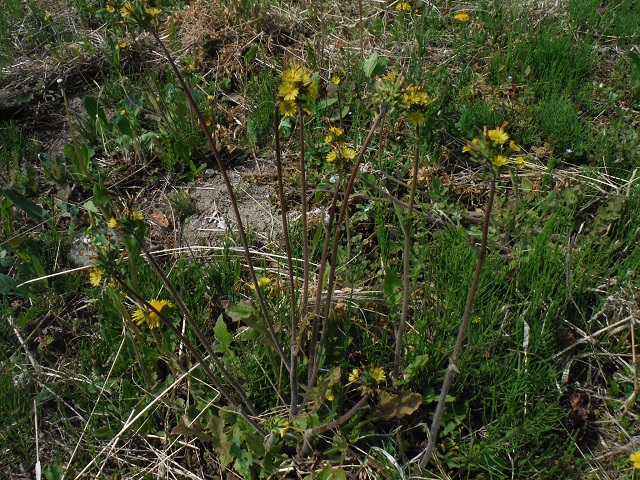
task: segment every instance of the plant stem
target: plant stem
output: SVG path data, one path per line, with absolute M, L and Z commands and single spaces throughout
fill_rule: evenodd
M 268 328 L 271 340 L 287 370 L 291 369 L 290 363 L 277 336 L 259 285 L 257 276 L 254 267 L 245 230 L 232 184 L 226 171 L 225 164 L 216 146 L 211 132 L 207 126 L 206 122 L 171 55 L 155 29 L 152 29 L 151 32 L 165 55 L 184 92 L 188 99 L 191 108 L 198 118 L 200 127 L 204 132 L 219 169 L 229 196 L 236 221 L 238 230 L 243 246 L 248 269 L 252 279 L 263 317 Z
M 308 236 L 307 201 L 306 161 L 305 163 L 305 138 L 303 109 L 299 107 L 299 131 L 300 153 L 300 169 L 301 191 L 302 229 L 303 253 L 303 283 L 301 307 L 301 311 L 302 315 L 306 315 L 307 311 L 309 283 L 309 259 Z
M 323 314 L 321 318 L 323 322 L 321 335 L 313 365 L 313 370 L 310 371 L 309 380 L 309 386 L 315 383 L 326 338 L 327 325 L 335 280 L 336 260 L 340 237 L 340 226 L 344 220 L 349 203 L 349 199 L 356 177 L 361 162 L 375 132 L 386 111 L 386 105 L 383 105 L 375 118 L 366 138 L 360 149 L 347 184 L 344 194 L 338 220 L 336 224 L 334 242 L 332 250 L 330 270 L 326 297 Z
M 288 227 L 287 211 L 284 194 L 283 175 L 279 129 L 280 118 L 279 115 L 279 104 L 276 104 L 274 111 L 274 120 L 275 152 L 277 172 L 278 190 L 285 247 L 289 280 L 289 288 L 291 319 L 290 350 L 290 386 L 291 390 L 290 407 L 290 418 L 293 419 L 297 415 L 298 403 L 298 357 L 299 349 L 297 335 L 298 323 L 297 325 L 296 295 L 291 246 Z
M 415 198 L 419 163 L 419 145 L 418 140 L 419 126 L 416 126 L 416 142 L 413 166 L 412 179 L 404 231 L 403 264 L 403 296 L 401 316 L 396 332 L 396 339 L 393 376 L 398 379 L 403 348 L 403 339 L 408 315 L 410 292 L 410 280 L 411 248 L 411 231 L 414 202 Z
M 306 456 L 311 448 L 310 441 L 313 435 L 317 435 L 333 428 L 336 428 L 346 422 L 367 402 L 369 395 L 367 394 L 362 397 L 350 410 L 337 419 L 329 423 L 312 428 L 307 429 L 304 434 L 304 443 L 300 453 L 300 457 Z
M 496 180 L 495 174 L 491 172 L 491 181 L 489 195 L 485 209 L 485 213 L 482 231 L 481 243 L 476 268 L 472 279 L 465 309 L 453 352 L 449 358 L 449 364 L 445 376 L 436 410 L 434 416 L 427 445 L 419 465 L 419 469 L 423 470 L 431 458 L 436 445 L 438 431 L 443 413 L 446 399 L 451 383 L 454 372 L 458 372 L 458 368 L 457 364 L 470 318 L 473 302 L 477 291 L 482 270 L 486 254 L 487 245 L 488 229 L 490 221 L 490 215 L 492 208 L 495 194 Z

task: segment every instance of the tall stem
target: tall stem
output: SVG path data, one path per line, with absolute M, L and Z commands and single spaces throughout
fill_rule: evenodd
M 303 253 L 303 283 L 301 307 L 301 311 L 302 315 L 306 315 L 307 311 L 309 283 L 309 259 L 308 236 L 307 201 L 306 161 L 305 160 L 305 147 L 304 116 L 302 108 L 299 108 L 299 131 L 300 153 L 300 169 L 301 191 L 302 229 Z
M 259 285 L 257 275 L 254 268 L 252 259 L 246 234 L 232 184 L 226 171 L 226 167 L 221 155 L 216 146 L 211 132 L 207 126 L 206 122 L 171 55 L 155 29 L 151 29 L 152 34 L 161 48 L 182 88 L 189 101 L 192 110 L 196 115 L 199 121 L 200 128 L 205 132 L 206 137 L 219 169 L 229 196 L 237 225 L 238 230 L 243 246 L 248 269 L 252 279 L 262 314 L 268 329 L 271 340 L 287 370 L 291 369 L 290 363 L 277 336 Z
M 449 358 L 449 364 L 445 376 L 436 410 L 434 416 L 427 445 L 419 465 L 420 470 L 423 470 L 431 458 L 436 445 L 438 432 L 444 408 L 447 395 L 452 381 L 453 373 L 458 371 L 457 363 L 462 347 L 471 314 L 474 299 L 477 291 L 482 270 L 486 254 L 488 231 L 490 220 L 490 215 L 494 199 L 496 182 L 495 174 L 492 173 L 489 195 L 485 209 L 485 213 L 482 231 L 482 235 L 480 249 L 476 267 L 472 280 L 462 321 L 459 330 L 453 352 Z
M 416 126 L 416 142 L 411 186 L 407 211 L 406 222 L 404 229 L 403 266 L 403 296 L 401 316 L 396 332 L 396 339 L 394 365 L 393 374 L 396 379 L 398 378 L 403 348 L 403 340 L 408 314 L 410 291 L 409 292 L 410 284 L 411 244 L 411 231 L 418 173 L 419 161 L 419 145 L 418 140 L 419 126 Z
M 316 379 L 324 346 L 326 339 L 327 325 L 329 312 L 332 299 L 333 288 L 335 281 L 335 276 L 337 252 L 340 241 L 340 227 L 345 218 L 350 196 L 359 168 L 361 162 L 375 132 L 386 111 L 386 106 L 382 105 L 379 113 L 374 120 L 369 132 L 358 154 L 346 187 L 337 223 L 335 229 L 335 234 L 331 257 L 331 261 L 329 277 L 327 289 L 327 296 L 325 300 L 324 309 L 322 316 L 322 330 L 320 339 L 313 365 L 313 369 L 309 376 L 310 380 L 309 385 L 313 385 Z
M 297 335 L 298 324 L 297 323 L 296 296 L 294 275 L 291 246 L 288 227 L 287 211 L 284 194 L 283 175 L 279 129 L 280 118 L 279 115 L 279 106 L 277 103 L 274 110 L 275 151 L 277 172 L 278 190 L 281 214 L 289 280 L 289 288 L 291 319 L 290 348 L 290 386 L 291 390 L 290 407 L 290 416 L 292 420 L 297 415 L 298 403 L 298 355 L 299 351 Z

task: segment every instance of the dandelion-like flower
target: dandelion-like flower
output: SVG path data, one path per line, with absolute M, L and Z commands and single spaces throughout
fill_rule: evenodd
M 411 111 L 407 116 L 407 120 L 411 125 L 418 126 L 424 123 L 425 117 L 423 112 L 419 111 L 415 110 L 417 111 Z
M 126 18 L 130 17 L 133 12 L 133 8 L 130 2 L 128 0 L 122 7 L 120 11 L 121 15 Z
M 509 158 L 507 156 L 503 155 L 496 155 L 492 160 L 493 165 L 494 165 L 499 168 L 500 167 L 506 166 L 509 162 Z
M 357 381 L 360 377 L 360 373 L 359 369 L 355 368 L 356 369 L 353 369 L 348 378 L 349 382 L 353 382 Z
M 108 222 L 108 227 L 114 229 L 118 227 L 118 222 L 116 218 L 112 217 L 111 217 Z
M 149 8 L 145 8 L 145 13 L 151 17 L 154 18 L 159 14 L 160 14 L 162 10 L 160 8 L 150 7 Z
M 382 382 L 386 379 L 386 375 L 383 369 L 379 367 L 372 367 L 371 378 L 378 383 Z
M 141 325 L 147 321 L 150 329 L 152 329 L 160 327 L 160 318 L 155 311 L 146 307 L 136 309 L 131 316 L 134 321 L 137 325 Z M 173 303 L 167 300 L 161 300 L 153 299 L 148 302 L 153 308 L 159 312 L 165 307 L 173 308 L 174 307 Z
M 267 277 L 262 276 L 260 277 L 259 277 L 257 281 L 258 285 L 259 288 L 263 288 L 271 284 L 271 279 Z M 255 285 L 251 283 L 250 287 L 252 290 L 255 289 Z
M 294 85 L 296 84 L 290 83 L 284 83 L 279 86 L 278 91 L 279 96 L 283 98 L 286 101 L 295 101 L 298 96 L 299 92 L 299 88 Z
M 520 156 L 519 156 L 515 158 L 514 163 L 515 163 L 517 168 L 522 169 L 526 166 L 525 165 L 524 157 Z
M 144 220 L 144 217 L 142 213 L 138 211 L 134 211 L 133 213 L 132 211 L 132 218 L 135 220 L 141 221 Z
M 117 10 L 110 4 L 107 4 L 106 7 L 106 11 L 109 13 L 113 13 Z
M 509 135 L 505 132 L 503 127 L 496 127 L 496 128 L 488 131 L 487 135 L 488 139 L 492 141 L 496 145 L 502 145 L 509 140 Z
M 409 3 L 405 2 L 399 2 L 395 7 L 397 11 L 407 11 L 411 10 L 411 6 Z
M 469 21 L 470 18 L 468 14 L 463 12 L 459 13 L 458 13 L 453 17 L 457 20 L 461 22 L 465 22 Z
M 337 152 L 335 150 L 331 150 L 327 155 L 326 157 L 326 161 L 330 163 L 332 163 L 336 160 L 337 156 Z
M 630 461 L 633 462 L 633 465 L 635 469 L 640 469 L 640 451 L 636 451 L 635 453 L 630 454 Z
M 413 105 L 425 105 L 430 102 L 430 97 L 427 93 L 423 91 L 421 86 L 417 86 L 412 84 L 407 87 L 402 95 L 402 99 L 405 105 L 409 107 Z
M 282 101 L 279 105 L 279 109 L 281 114 L 286 117 L 294 116 L 297 113 L 298 109 L 297 105 L 295 101 Z
M 327 400 L 331 402 L 335 399 L 335 395 L 332 389 L 328 389 L 325 394 L 326 401 Z
M 100 284 L 102 279 L 103 271 L 97 268 L 93 268 L 89 270 L 90 282 L 91 285 L 96 287 L 100 286 Z

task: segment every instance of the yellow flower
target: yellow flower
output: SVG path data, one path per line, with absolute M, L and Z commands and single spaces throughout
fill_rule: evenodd
M 44 16 L 44 20 L 47 21 L 52 17 L 52 14 L 48 12 L 46 12 Z
M 359 379 L 360 375 L 360 373 L 359 369 L 353 369 L 351 373 L 348 378 L 349 382 L 353 382 Z
M 333 141 L 333 137 L 330 135 L 326 135 L 324 141 L 325 139 L 325 143 L 331 143 Z
M 271 283 L 271 279 L 267 277 L 262 276 L 258 278 L 257 282 L 259 287 L 262 288 L 267 286 Z M 251 286 L 254 287 L 255 289 L 255 286 Z
M 113 13 L 115 12 L 115 8 L 112 5 L 108 4 L 107 3 L 106 10 L 109 13 Z
M 286 433 L 289 429 L 290 428 L 290 424 L 288 420 L 284 419 L 278 419 L 275 424 L 272 430 L 276 432 L 283 438 Z
M 474 151 L 476 146 L 478 145 L 479 140 L 476 136 L 470 143 L 468 140 L 464 140 L 468 143 L 462 148 L 462 152 L 470 152 Z
M 507 156 L 503 155 L 498 155 L 493 158 L 492 162 L 494 166 L 498 167 L 502 167 L 508 164 L 509 160 Z
M 299 92 L 299 88 L 294 85 L 296 84 L 288 83 L 282 83 L 278 89 L 278 93 L 279 97 L 286 101 L 295 101 L 298 96 Z
M 521 148 L 512 140 L 511 140 L 508 148 L 508 152 L 511 153 L 515 153 L 521 151 Z
M 114 229 L 118 227 L 118 222 L 116 218 L 113 217 L 109 219 L 108 223 L 108 227 Z
M 328 389 L 325 394 L 325 398 L 329 401 L 331 402 L 332 401 L 335 399 L 335 395 L 331 389 Z
M 102 270 L 101 270 L 97 268 L 92 268 L 89 273 L 90 277 L 90 283 L 91 285 L 96 287 L 100 286 L 100 285 L 102 278 Z
M 292 66 L 284 70 L 282 78 L 283 83 L 296 84 L 294 83 L 302 82 L 304 77 L 304 73 L 300 65 L 292 65 Z
M 509 140 L 509 135 L 504 131 L 503 127 L 496 127 L 496 129 L 489 130 L 487 134 L 489 139 L 496 145 L 501 145 L 505 143 Z
M 378 367 L 372 367 L 372 370 L 371 375 L 372 379 L 379 383 L 385 380 L 386 379 L 386 375 L 383 369 Z
M 214 99 L 213 95 L 207 95 L 207 100 L 212 101 Z
M 337 137 L 338 137 L 342 136 L 344 132 L 343 131 L 341 128 L 337 127 L 331 127 L 330 126 L 329 131 Z
M 129 46 L 129 43 L 125 41 L 123 41 L 118 43 L 117 43 L 115 47 L 117 51 L 118 50 L 123 49 Z M 125 110 L 122 110 L 121 114 L 123 115 L 126 113 Z
M 461 22 L 465 22 L 469 21 L 470 16 L 466 13 L 459 13 L 455 15 L 454 14 L 454 18 L 459 21 Z
M 340 150 L 340 154 L 341 158 L 351 160 L 355 158 L 357 154 L 357 152 L 353 149 L 349 147 L 342 147 Z
M 326 157 L 326 161 L 331 163 L 335 161 L 337 157 L 337 154 L 335 150 L 331 150 L 327 155 Z
M 423 112 L 419 111 L 412 111 L 408 114 L 407 118 L 408 122 L 412 125 L 417 126 L 422 124 L 423 123 L 425 118 Z
M 398 70 L 394 69 L 394 70 L 383 76 L 383 79 L 389 82 L 393 82 L 398 74 Z
M 142 325 L 146 320 L 148 323 L 150 328 L 157 328 L 160 324 L 160 318 L 156 312 L 146 307 L 135 309 L 132 315 L 132 319 L 135 321 L 137 325 Z M 168 307 L 173 308 L 174 306 L 171 301 L 154 299 L 147 302 L 160 313 L 165 306 Z
M 138 221 L 144 220 L 144 217 L 142 213 L 138 211 L 134 211 L 132 214 L 132 218 L 135 220 L 140 220 Z
M 127 1 L 123 6 L 121 9 L 121 15 L 126 18 L 126 17 L 130 17 L 133 12 L 133 9 L 130 2 Z
M 631 460 L 634 464 L 634 468 L 636 469 L 640 469 L 640 451 L 636 451 L 635 453 L 630 454 L 630 462 Z
M 479 323 L 481 320 L 482 319 L 478 316 L 474 316 L 472 319 L 472 323 Z
M 280 103 L 279 109 L 281 114 L 286 117 L 293 116 L 297 113 L 298 110 L 297 105 L 295 101 L 284 101 Z
M 399 11 L 407 11 L 411 10 L 411 6 L 409 3 L 405 2 L 401 2 L 397 4 L 395 8 Z
M 522 169 L 526 166 L 525 165 L 524 157 L 520 156 L 517 156 L 514 161 L 517 167 L 517 168 Z
M 341 80 L 340 76 L 336 75 L 335 75 L 331 77 L 331 82 L 336 85 L 338 85 L 341 81 Z
M 409 85 L 405 90 L 402 96 L 403 101 L 407 106 L 416 105 L 423 105 L 429 103 L 430 99 L 429 95 L 425 92 L 423 92 L 421 87 L 414 85 Z
M 153 18 L 155 18 L 162 10 L 158 8 L 152 7 L 150 8 L 145 8 L 145 13 Z

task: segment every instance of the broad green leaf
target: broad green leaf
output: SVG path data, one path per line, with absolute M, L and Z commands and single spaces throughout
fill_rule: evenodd
M 214 334 L 219 343 L 220 344 L 216 346 L 216 350 L 222 352 L 228 352 L 230 343 L 233 339 L 233 335 L 229 333 L 229 332 L 221 314 L 218 318 L 214 327 Z
M 373 414 L 384 420 L 391 420 L 397 418 L 401 418 L 413 414 L 422 404 L 423 398 L 421 394 L 412 392 L 403 392 L 397 395 L 393 395 L 383 392 L 380 396 L 378 408 Z
M 0 194 L 8 198 L 19 208 L 30 217 L 35 220 L 46 220 L 51 218 L 51 215 L 41 207 L 18 192 L 12 189 L 1 189 Z
M 383 74 L 386 70 L 387 64 L 387 60 L 381 57 L 374 51 L 362 64 L 362 70 L 369 79 L 370 77 Z
M 402 282 L 400 278 L 396 272 L 391 269 L 389 269 L 385 272 L 385 276 L 383 282 L 383 291 L 387 305 L 392 308 L 398 306 L 400 302 L 401 296 L 402 286 Z
M 257 45 L 253 45 L 245 55 L 245 61 L 248 63 L 255 57 L 258 51 L 258 47 Z

